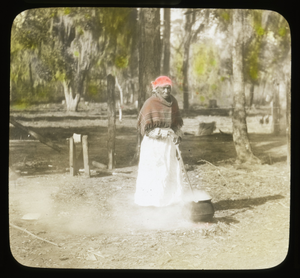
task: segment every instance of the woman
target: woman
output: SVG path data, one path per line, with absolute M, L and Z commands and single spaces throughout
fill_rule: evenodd
M 183 123 L 180 113 L 177 101 L 171 94 L 172 82 L 167 76 L 160 76 L 152 83 L 153 95 L 145 101 L 138 118 L 138 128 L 143 137 L 141 145 L 140 158 L 138 171 L 138 175 L 136 183 L 135 203 L 141 206 L 154 206 L 158 207 L 167 206 L 181 201 L 183 186 L 182 174 L 179 162 L 176 157 L 176 145 L 180 143 L 182 135 L 180 128 L 182 127 Z

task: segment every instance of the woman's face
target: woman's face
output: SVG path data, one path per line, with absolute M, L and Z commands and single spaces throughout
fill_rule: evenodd
M 171 93 L 171 86 L 169 85 L 165 85 L 167 86 L 159 86 L 157 89 L 158 93 L 165 99 L 168 99 L 170 97 Z

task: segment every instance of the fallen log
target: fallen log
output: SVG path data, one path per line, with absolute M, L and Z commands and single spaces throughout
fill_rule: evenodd
M 100 169 L 107 169 L 108 168 L 107 165 L 94 161 L 92 161 L 92 165 Z
M 62 150 L 59 146 L 55 145 L 50 139 L 48 139 L 37 133 L 24 126 L 13 119 L 13 117 L 10 117 L 10 123 L 14 125 L 15 127 L 20 129 L 26 132 L 32 136 L 37 139 L 42 143 L 57 151 L 57 152 L 61 152 Z
M 232 137 L 232 133 L 223 132 L 221 129 L 219 129 L 220 133 L 226 135 L 231 135 Z
M 118 172 L 112 172 L 113 177 L 114 176 L 118 176 L 123 177 L 136 179 L 138 177 L 135 176 L 122 173 Z

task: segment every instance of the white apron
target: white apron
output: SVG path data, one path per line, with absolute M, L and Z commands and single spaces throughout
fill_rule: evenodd
M 158 207 L 167 206 L 182 201 L 183 181 L 182 172 L 180 166 L 180 164 L 176 157 L 176 148 L 170 136 L 164 139 L 152 139 L 145 135 L 142 141 L 141 146 L 140 157 L 138 169 L 138 174 L 136 184 L 136 190 L 134 198 L 134 202 L 138 205 L 143 206 L 154 206 Z M 171 129 L 166 129 L 171 131 Z

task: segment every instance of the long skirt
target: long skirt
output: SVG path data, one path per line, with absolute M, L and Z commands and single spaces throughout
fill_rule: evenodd
M 138 174 L 136 184 L 136 190 L 134 198 L 135 203 L 141 206 L 151 206 L 162 207 L 177 203 L 182 201 L 183 185 L 183 179 L 180 164 L 176 157 L 176 148 L 170 137 L 163 139 L 152 139 L 145 135 L 141 144 L 140 159 L 138 169 Z

